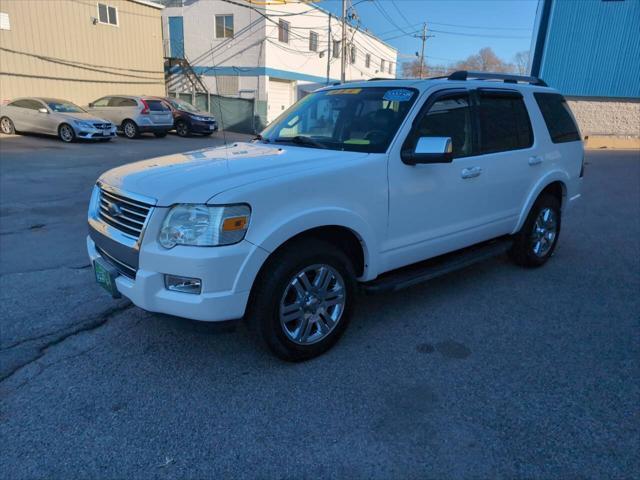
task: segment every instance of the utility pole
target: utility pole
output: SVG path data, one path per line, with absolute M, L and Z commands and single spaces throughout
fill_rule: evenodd
M 328 28 L 328 35 L 326 55 L 327 55 L 327 63 L 326 84 L 328 85 L 330 81 L 330 64 L 331 60 L 332 38 L 332 31 L 331 27 L 332 21 L 332 16 L 330 12 L 328 18 L 329 19 Z
M 427 35 L 427 27 L 426 22 L 423 25 L 422 35 L 414 35 L 415 38 L 420 38 L 422 41 L 420 60 L 419 78 L 423 79 L 423 70 L 425 65 L 424 56 L 425 45 L 426 39 L 434 37 L 434 35 Z
M 346 54 L 346 12 L 347 14 L 346 7 L 346 0 L 342 0 L 342 27 L 341 50 L 341 82 L 345 83 Z

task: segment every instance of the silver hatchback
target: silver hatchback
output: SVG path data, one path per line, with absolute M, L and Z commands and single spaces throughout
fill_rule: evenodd
M 171 111 L 161 100 L 152 97 L 138 96 L 113 95 L 104 97 L 92 102 L 86 107 L 87 111 L 105 118 L 116 124 L 127 138 L 136 138 L 142 133 L 149 132 L 153 133 L 158 137 L 164 137 L 173 126 L 173 117 Z
M 109 140 L 116 136 L 116 128 L 114 124 L 87 112 L 78 106 L 66 100 L 33 97 L 17 99 L 6 105 L 0 106 L 0 132 L 7 134 L 18 132 L 29 132 L 56 135 L 64 142 L 71 142 L 76 139 L 99 140 Z

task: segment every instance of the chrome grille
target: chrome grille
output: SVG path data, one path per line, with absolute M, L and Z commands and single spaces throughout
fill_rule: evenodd
M 98 216 L 104 222 L 125 234 L 137 240 L 141 235 L 152 206 L 152 205 L 117 194 L 102 188 L 100 192 L 100 196 Z
M 103 129 L 112 128 L 112 124 L 110 123 L 93 123 L 93 126 L 98 129 Z

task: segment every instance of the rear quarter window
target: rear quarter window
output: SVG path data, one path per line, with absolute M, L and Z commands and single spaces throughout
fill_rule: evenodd
M 534 96 L 541 112 L 553 143 L 562 143 L 576 141 L 580 140 L 580 133 L 571 113 L 570 109 L 566 101 L 562 95 L 555 93 L 549 93 L 535 92 Z

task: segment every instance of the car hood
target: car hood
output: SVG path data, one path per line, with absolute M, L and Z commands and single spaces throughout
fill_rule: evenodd
M 86 121 L 93 122 L 106 123 L 110 123 L 90 113 L 81 112 L 79 113 L 68 113 L 56 112 L 54 113 L 64 119 L 71 120 Z
M 271 145 L 251 143 L 237 143 L 227 147 L 208 148 L 141 161 L 121 166 L 108 171 L 101 176 L 99 181 L 124 191 L 156 199 L 158 206 L 168 206 L 178 203 L 205 203 L 219 193 L 246 184 L 320 167 L 336 161 L 342 162 L 366 156 L 366 153 L 325 150 L 286 145 Z

